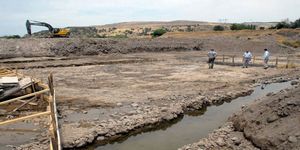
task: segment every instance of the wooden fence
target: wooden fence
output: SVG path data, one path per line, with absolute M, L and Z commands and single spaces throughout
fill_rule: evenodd
M 300 67 L 300 58 L 296 56 L 290 56 L 286 55 L 288 56 L 277 56 L 271 57 L 268 63 L 270 67 L 276 67 L 289 68 Z M 234 55 L 220 55 L 216 58 L 215 63 L 218 64 L 225 65 L 229 65 L 236 66 L 243 65 L 243 57 Z M 251 62 L 250 66 L 262 66 L 264 65 L 264 61 L 262 57 L 260 56 L 253 56 Z
M 51 73 L 48 78 L 48 85 L 45 84 L 35 79 L 31 88 L 32 93 L 21 96 L 11 99 L 0 102 L 0 106 L 5 105 L 16 102 L 22 102 L 22 104 L 16 107 L 12 112 L 14 112 L 18 110 L 26 105 L 31 105 L 29 104 L 33 101 L 46 101 L 48 105 L 47 106 L 47 110 L 43 112 L 36 113 L 25 116 L 20 117 L 3 121 L 0 122 L 0 126 L 2 125 L 6 125 L 11 124 L 22 121 L 38 117 L 49 117 L 50 127 L 49 125 L 50 145 L 50 150 L 60 150 L 62 149 L 61 144 L 59 128 L 57 117 L 57 112 L 55 94 L 55 90 L 53 84 L 53 76 Z M 0 77 L 3 76 L 24 76 L 15 71 L 7 69 L 0 69 Z

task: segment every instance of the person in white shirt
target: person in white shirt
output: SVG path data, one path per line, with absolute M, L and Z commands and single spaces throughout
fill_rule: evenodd
M 270 51 L 269 53 L 268 49 L 264 49 L 263 60 L 264 58 L 264 69 L 266 69 L 270 66 L 268 66 L 268 62 L 270 57 Z
M 216 51 L 213 49 L 211 49 L 208 53 L 208 58 L 209 58 L 208 62 L 209 66 L 209 69 L 213 69 L 215 59 L 217 55 Z
M 243 59 L 244 63 L 243 64 L 243 68 L 248 68 L 250 62 L 252 58 L 252 56 L 251 52 L 247 51 L 243 54 Z

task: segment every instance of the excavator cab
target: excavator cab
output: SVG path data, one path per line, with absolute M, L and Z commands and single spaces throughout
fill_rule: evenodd
M 27 20 L 26 22 L 26 26 L 28 35 L 29 35 L 33 34 L 31 32 L 31 26 L 33 25 L 38 26 L 42 26 L 47 27 L 51 35 L 51 37 L 69 37 L 70 33 L 70 29 L 64 28 L 53 28 L 50 24 L 43 22 L 35 21 L 31 21 Z

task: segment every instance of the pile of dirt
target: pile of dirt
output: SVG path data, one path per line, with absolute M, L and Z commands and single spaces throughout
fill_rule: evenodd
M 96 28 L 97 27 L 68 27 L 70 30 L 70 37 L 73 38 L 79 37 L 84 38 L 97 38 L 99 35 L 96 33 L 98 32 Z
M 177 149 L 180 150 L 193 150 L 216 149 L 220 149 L 245 150 L 243 149 L 250 150 L 258 150 L 253 144 L 244 137 L 242 132 L 238 132 L 234 131 L 234 128 L 232 122 L 228 122 L 220 128 L 209 134 L 207 138 L 199 139 L 201 140 L 196 143 L 186 145 L 181 148 Z
M 270 93 L 265 99 L 261 100 L 245 109 L 244 111 L 239 113 L 235 115 L 230 119 L 233 123 L 234 128 L 239 131 L 243 132 L 245 137 L 249 140 L 257 147 L 261 149 L 300 149 L 300 117 L 300 89 L 297 85 L 294 89 L 290 90 L 291 89 L 283 90 L 276 94 Z M 299 84 L 299 81 L 293 81 L 292 84 Z
M 86 38 L 48 39 L 27 38 L 23 39 L 14 40 L 10 39 L 0 39 L 0 58 L 25 57 L 60 56 L 69 56 L 94 55 L 103 54 L 120 53 L 125 54 L 125 53 L 148 52 L 156 52 L 179 51 L 202 50 L 203 44 L 201 40 L 182 40 L 180 41 L 172 39 L 112 39 L 90 38 Z
M 267 31 L 263 32 L 257 31 L 250 31 L 246 32 L 238 31 L 236 32 L 212 33 L 202 33 L 184 34 L 179 38 L 171 34 L 158 38 L 153 39 L 149 38 L 138 39 L 120 38 L 61 38 L 57 39 L 45 38 L 34 38 L 12 39 L 0 39 L 0 58 L 22 57 L 55 56 L 68 56 L 92 55 L 116 53 L 120 53 L 153 52 L 180 51 L 202 50 L 207 51 L 212 48 L 216 49 L 219 54 L 234 54 L 242 56 L 243 52 L 247 49 L 257 56 L 261 56 L 264 48 L 268 48 L 272 54 L 284 55 L 285 54 L 292 54 L 300 51 L 296 49 L 283 45 L 277 41 L 277 34 L 270 34 L 274 31 Z M 80 34 L 85 31 L 79 29 L 73 34 Z M 293 35 L 291 36 L 299 36 L 299 34 Z M 290 34 L 285 35 L 289 36 Z

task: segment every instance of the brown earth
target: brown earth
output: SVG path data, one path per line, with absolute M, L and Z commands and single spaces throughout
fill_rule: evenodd
M 272 30 L 268 30 L 264 31 L 244 31 L 206 32 L 176 33 L 169 33 L 160 38 L 148 39 L 110 39 L 88 38 L 80 38 L 54 39 L 42 38 L 6 39 L 0 39 L 0 58 L 5 59 L 5 58 L 22 57 L 44 57 L 67 56 L 80 56 L 84 55 L 88 56 L 92 55 L 111 54 L 122 53 L 120 54 L 142 52 L 156 52 L 179 51 L 207 51 L 212 48 L 216 49 L 219 54 L 234 54 L 241 56 L 244 51 L 247 50 L 251 51 L 254 55 L 261 56 L 264 48 L 268 48 L 273 55 L 281 55 L 298 53 L 299 49 L 284 45 L 285 41 L 299 39 L 300 30 L 282 30 L 278 31 Z
M 254 83 L 259 83 L 267 79 L 294 76 L 300 73 L 298 69 L 289 69 L 271 68 L 266 71 L 261 67 L 251 67 L 247 69 L 243 69 L 239 66 L 216 65 L 214 70 L 207 69 L 207 59 L 205 55 L 210 48 L 215 48 L 219 54 L 233 54 L 242 55 L 243 49 L 253 49 L 254 55 L 260 56 L 264 47 L 270 48 L 272 55 L 298 54 L 298 49 L 287 47 L 278 42 L 277 31 L 267 31 L 263 32 L 251 31 L 240 31 L 242 32 L 206 33 L 199 33 L 189 37 L 167 34 L 161 38 L 153 39 L 42 39 L 31 38 L 16 40 L 0 40 L 1 67 L 22 68 L 18 70 L 25 74 L 39 78 L 46 83 L 48 73 L 53 72 L 60 116 L 60 121 L 64 147 L 68 148 L 84 146 L 96 140 L 102 141 L 111 140 L 116 137 L 123 136 L 130 132 L 150 126 L 154 127 L 158 124 L 176 118 L 189 110 L 200 109 L 204 106 L 223 102 L 250 93 Z M 20 149 L 47 149 L 47 135 L 39 135 L 39 138 L 33 138 L 35 143 L 21 146 Z
M 214 70 L 207 69 L 206 59 L 200 52 L 190 52 L 147 53 L 140 53 L 121 55 L 114 55 L 102 56 L 69 58 L 61 61 L 48 59 L 35 62 L 25 61 L 21 63 L 16 59 L 7 65 L 30 66 L 31 68 L 18 70 L 25 74 L 37 77 L 46 82 L 47 75 L 51 72 L 54 74 L 55 84 L 60 115 L 61 115 L 61 128 L 64 147 L 81 147 L 97 139 L 102 140 L 110 140 L 116 137 L 124 135 L 131 131 L 149 126 L 154 126 L 159 123 L 176 118 L 181 115 L 184 111 L 198 109 L 211 104 L 221 103 L 239 96 L 248 94 L 252 90 L 251 85 L 255 82 L 260 82 L 266 78 L 279 77 L 281 76 L 298 74 L 299 72 L 293 69 L 280 69 L 272 68 L 266 71 L 261 67 L 255 67 L 244 69 L 239 66 L 233 67 L 228 66 L 216 65 Z M 79 66 L 71 66 L 68 64 L 97 61 L 101 61 L 105 60 L 106 64 L 94 64 Z M 134 62 L 129 62 L 108 63 L 120 60 L 129 60 L 131 59 L 145 60 L 144 61 Z M 37 147 L 33 145 L 29 145 L 29 149 L 40 149 L 41 145 Z M 39 66 L 41 63 L 45 64 L 45 68 L 34 68 L 35 65 Z M 56 67 L 46 67 L 52 64 L 56 64 Z M 40 140 L 35 140 L 38 144 Z
M 300 149 L 300 98 L 300 89 L 298 86 L 294 89 L 282 91 L 276 94 L 270 94 L 270 96 L 255 103 L 251 105 L 244 111 L 233 116 L 230 120 L 237 131 L 243 132 L 245 137 L 253 143 L 257 147 L 261 149 L 288 149 L 293 150 Z M 295 81 L 295 84 L 299 84 L 299 81 Z

